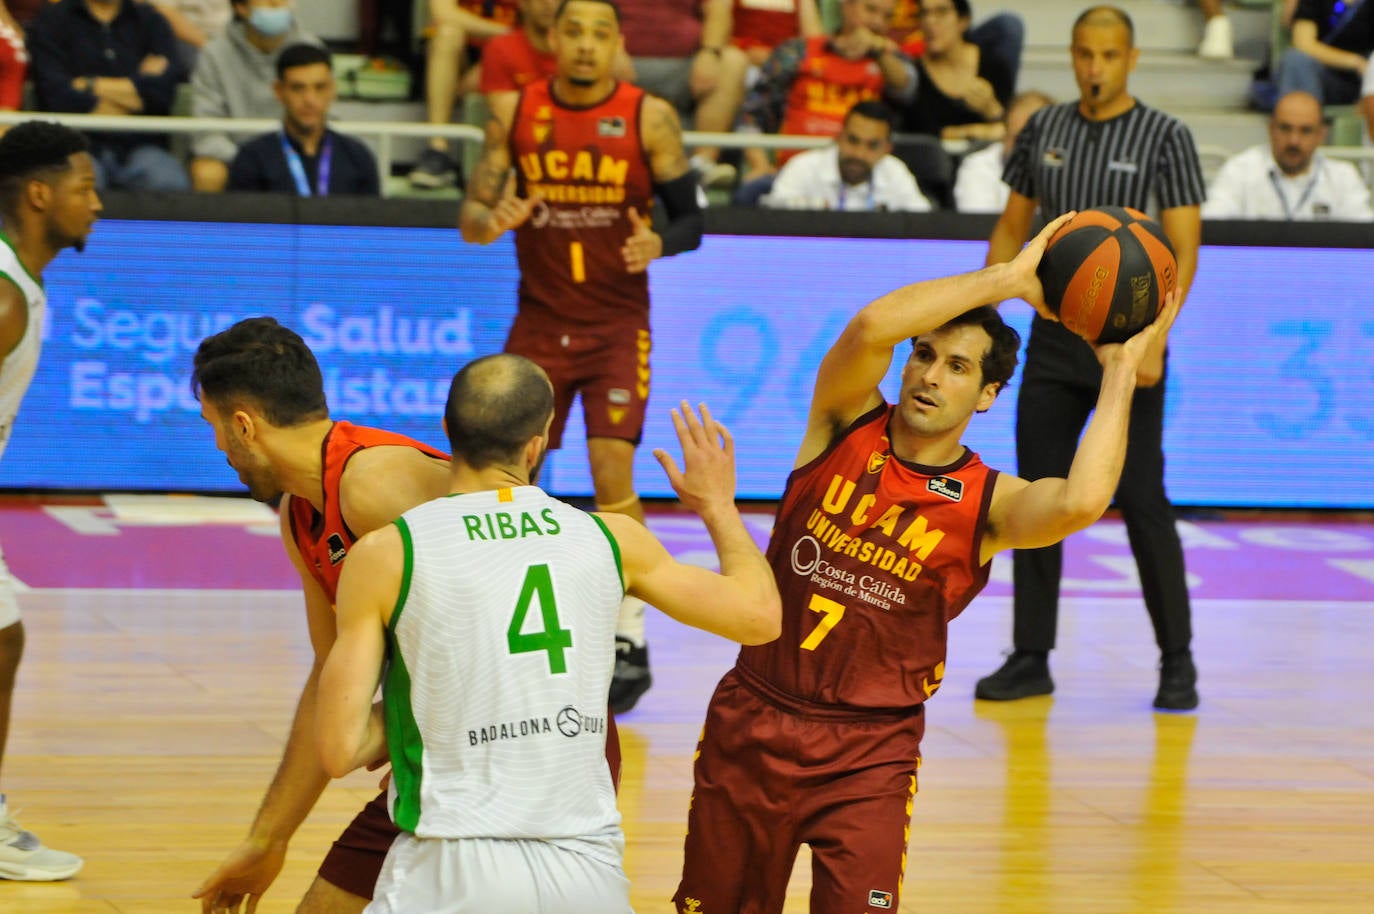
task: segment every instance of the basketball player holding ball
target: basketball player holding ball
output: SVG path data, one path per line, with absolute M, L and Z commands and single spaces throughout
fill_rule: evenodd
M 1030 235 L 1037 207 L 1046 215 L 1107 206 L 1129 207 L 1148 213 L 1157 201 L 1158 220 L 1174 249 L 1179 293 L 1185 297 L 1197 266 L 1204 182 L 1193 139 L 1182 122 L 1135 100 L 1126 85 L 1138 57 L 1132 21 L 1122 9 L 1098 5 L 1083 12 L 1074 24 L 1070 51 L 1081 99 L 1039 110 L 1019 135 L 1003 175 L 1013 191 L 989 241 L 988 264 L 1010 261 Z M 1139 386 L 1132 405 L 1129 446 L 1115 501 L 1125 523 L 1161 656 L 1159 683 L 1153 706 L 1163 710 L 1189 710 L 1197 706 L 1196 672 L 1191 653 L 1191 617 L 1182 549 L 1164 484 L 1163 442 L 1165 339 L 1161 334 L 1140 366 Z M 1018 473 L 1028 480 L 1065 474 L 1101 383 L 1101 369 L 1088 343 L 1041 312 L 1033 321 L 1017 408 Z M 1063 550 L 1055 545 L 1014 553 L 1014 651 L 1000 669 L 979 681 L 975 693 L 979 699 L 1005 701 L 1053 692 L 1047 654 L 1054 648 Z

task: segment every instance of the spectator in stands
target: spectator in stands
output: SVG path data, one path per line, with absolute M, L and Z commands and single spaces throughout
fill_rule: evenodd
M 743 97 L 747 59 L 743 51 L 731 44 L 732 0 L 618 0 L 625 46 L 633 62 L 636 84 L 672 103 L 690 129 L 705 132 L 732 132 Z M 721 162 L 718 148 L 700 146 L 693 151 L 692 165 L 704 187 L 721 187 L 733 184 L 737 170 Z
M 1269 121 L 1270 144 L 1254 146 L 1226 160 L 1210 185 L 1202 211 L 1204 218 L 1306 221 L 1368 221 L 1374 218 L 1370 205 L 1370 193 L 1357 168 L 1350 163 L 1327 158 L 1317 148 L 1325 142 L 1327 131 L 1319 101 L 1306 92 L 1294 92 L 1280 98 Z
M 1280 57 L 1277 67 L 1277 93 L 1280 98 L 1294 91 L 1306 91 L 1324 104 L 1353 104 L 1360 96 L 1362 78 L 1374 46 L 1374 3 L 1357 0 L 1299 0 L 1292 24 L 1291 45 Z
M 284 48 L 300 43 L 319 44 L 319 40 L 301 29 L 287 0 L 232 0 L 232 20 L 221 35 L 211 40 L 204 48 L 191 78 L 193 115 L 197 117 L 238 118 L 270 118 L 278 115 L 281 107 L 274 89 L 278 56 Z M 195 134 L 192 140 L 191 179 L 195 191 L 217 193 L 225 188 L 229 166 L 246 136 L 219 131 Z
M 1212 60 L 1230 60 L 1234 54 L 1234 42 L 1232 25 L 1222 8 L 1222 0 L 1198 0 L 1204 19 L 1203 34 L 1196 53 L 1202 58 Z
M 776 208 L 860 211 L 930 211 L 932 205 L 922 194 L 914 177 L 902 161 L 891 155 L 892 112 L 879 100 L 857 102 L 849 111 L 834 145 L 801 152 L 789 159 L 779 172 L 769 194 L 760 201 L 763 205 Z
M 22 28 L 12 15 L 4 2 L 0 0 L 0 110 L 17 110 L 22 107 L 24 86 L 28 68 L 28 57 Z
M 243 144 L 230 166 L 228 185 L 230 191 L 256 191 L 295 194 L 299 196 L 358 195 L 378 196 L 381 188 L 376 160 L 364 143 L 327 128 L 328 111 L 336 93 L 330 53 L 312 43 L 288 46 L 278 57 L 275 91 L 283 113 L 283 129 L 264 134 Z
M 1007 12 L 995 14 L 968 30 L 965 37 L 970 42 L 978 46 L 982 53 L 1004 62 L 1012 74 L 1013 86 L 1020 67 L 1025 35 L 1025 23 L 1018 14 Z M 896 0 L 892 26 L 888 34 L 898 45 L 900 50 L 914 60 L 925 53 L 926 43 L 920 19 L 921 0 Z
M 6 6 L 11 16 L 22 29 L 26 29 L 36 16 L 40 9 L 51 0 L 7 0 Z
M 743 50 L 752 69 L 760 68 L 775 48 L 784 41 L 797 37 L 806 38 L 823 37 L 824 30 L 817 0 L 732 0 L 730 38 L 731 44 Z
M 449 124 L 455 103 L 466 94 L 477 90 L 481 78 L 476 66 L 479 46 L 488 40 L 511 31 L 516 17 L 516 0 L 428 0 L 430 22 L 427 28 L 425 95 L 427 122 L 436 125 Z M 441 137 L 433 137 L 407 178 L 416 189 L 436 190 L 452 186 L 458 181 L 458 165 L 449 153 L 449 141 Z
M 175 38 L 165 18 L 154 6 L 132 0 L 59 0 L 44 7 L 31 24 L 27 38 L 34 83 L 40 110 L 113 116 L 167 115 L 170 111 L 180 73 Z M 175 191 L 190 188 L 185 168 L 166 148 L 166 138 L 144 133 L 102 133 L 92 136 L 92 155 L 95 161 L 98 187 L 136 190 Z
M 953 191 L 956 209 L 960 212 L 1001 213 L 1005 208 L 1009 195 L 1010 188 L 1002 179 L 1003 172 L 1017 136 L 1033 113 L 1054 103 L 1053 99 L 1041 92 L 1031 90 L 1019 94 L 1006 106 L 1002 140 L 968 155 L 960 162 Z
M 223 32 L 231 17 L 231 5 L 223 0 L 151 0 L 168 21 L 177 40 L 179 59 L 183 74 L 193 73 L 201 48 Z
M 1004 132 L 1003 116 L 1014 91 L 1015 74 L 1008 62 L 988 53 L 967 39 L 972 13 L 969 0 L 923 0 L 920 11 L 925 46 L 924 53 L 915 61 L 918 73 L 916 95 L 903 114 L 903 129 L 908 132 L 925 134 L 948 139 L 956 138 L 982 140 L 1000 139 Z
M 858 101 L 885 98 L 898 107 L 905 107 L 915 95 L 917 80 L 915 66 L 888 35 L 894 0 L 841 0 L 841 25 L 834 37 L 796 38 L 779 45 L 765 63 L 758 82 L 746 98 L 743 109 L 745 128 L 761 132 L 833 137 L 838 133 L 845 115 Z M 745 202 L 766 192 L 776 169 L 765 151 L 755 148 L 745 151 L 748 168 L 738 199 Z M 780 153 L 777 164 L 785 162 L 789 155 Z

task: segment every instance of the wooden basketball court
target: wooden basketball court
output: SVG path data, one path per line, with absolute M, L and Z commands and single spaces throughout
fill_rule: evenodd
M 1075 539 L 1069 548 L 1054 697 L 993 706 L 971 700 L 974 681 L 997 666 L 1009 637 L 1008 563 L 998 562 L 992 585 L 953 626 L 947 683 L 931 703 L 902 910 L 962 914 L 1157 912 L 1242 914 L 1374 912 L 1374 523 L 1258 518 L 1185 524 L 1203 705 L 1194 715 L 1152 713 L 1156 657 L 1119 525 L 1108 520 Z M 309 661 L 302 611 L 272 525 L 244 504 L 208 513 L 173 500 L 161 506 L 0 504 L 0 544 L 18 581 L 29 638 L 3 776 L 14 809 L 49 844 L 87 858 L 78 878 L 59 884 L 0 883 L 0 912 L 7 914 L 159 914 L 199 910 L 188 895 L 244 833 L 273 769 Z M 734 656 L 730 646 L 656 616 L 649 625 L 655 686 L 621 723 L 626 765 L 621 797 L 636 910 L 667 912 L 678 872 L 693 749 L 710 689 Z M 375 790 L 376 776 L 359 774 L 333 786 L 295 840 L 285 869 L 258 911 L 291 912 L 328 843 Z M 680 555 L 709 555 L 707 541 L 692 519 L 665 513 L 650 523 Z M 805 912 L 808 872 L 802 856 L 787 911 Z M 760 514 L 751 521 L 763 537 L 770 519 Z

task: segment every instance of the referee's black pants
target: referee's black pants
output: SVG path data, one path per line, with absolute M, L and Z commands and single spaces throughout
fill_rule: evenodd
M 1191 612 L 1181 543 L 1175 525 L 1175 514 L 1165 492 L 1162 442 L 1165 396 L 1164 380 L 1155 386 L 1134 391 L 1126 459 L 1114 501 L 1122 516 L 1137 566 L 1143 594 L 1161 654 L 1188 649 L 1191 642 Z M 1102 370 L 1090 348 L 1063 328 L 1037 317 L 1032 331 L 1017 404 L 1016 440 L 1019 475 L 1028 480 L 1067 475 L 1082 431 L 1097 401 Z M 1014 551 L 1014 647 L 1020 650 L 1049 651 L 1055 647 L 1063 546 Z

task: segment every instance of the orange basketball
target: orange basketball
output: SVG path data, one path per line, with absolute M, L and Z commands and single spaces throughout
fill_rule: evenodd
M 1170 241 L 1160 225 L 1144 213 L 1125 207 L 1102 207 L 1081 211 L 1052 236 L 1038 269 L 1047 303 L 1067 329 L 1093 343 L 1122 342 L 1154 321 L 1168 292 L 1178 283 L 1176 262 Z

